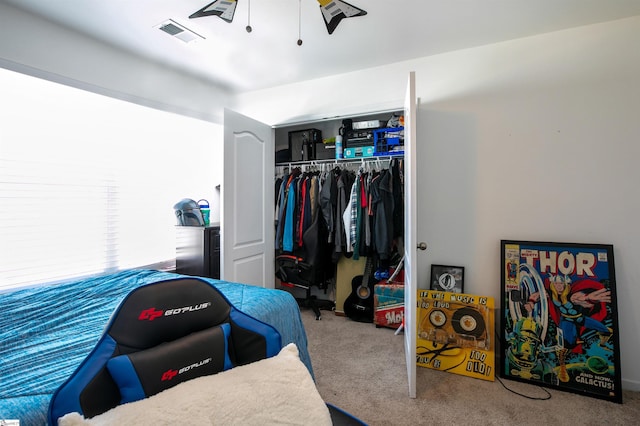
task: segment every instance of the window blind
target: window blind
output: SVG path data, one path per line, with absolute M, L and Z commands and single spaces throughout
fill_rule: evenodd
M 175 260 L 175 220 L 173 205 L 183 198 L 206 198 L 212 194 L 220 176 L 222 127 L 218 125 L 140 106 L 9 71 L 0 70 L 0 177 L 0 291 L 11 288 L 35 285 Z

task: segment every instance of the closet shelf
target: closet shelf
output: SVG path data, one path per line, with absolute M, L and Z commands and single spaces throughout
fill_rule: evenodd
M 398 158 L 403 158 L 405 154 L 396 154 L 394 155 L 378 156 L 354 158 L 340 159 L 331 159 L 313 160 L 297 161 L 276 163 L 277 167 L 307 166 L 333 164 L 343 164 L 364 163 L 388 161 Z

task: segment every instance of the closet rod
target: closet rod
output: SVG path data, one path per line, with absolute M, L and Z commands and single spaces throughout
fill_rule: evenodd
M 310 160 L 277 163 L 276 166 L 279 167 L 290 167 L 300 165 L 309 165 L 332 164 L 358 163 L 367 162 L 378 162 L 387 160 L 391 160 L 395 158 L 403 158 L 405 154 L 399 154 L 395 155 L 380 156 L 364 157 L 341 159 L 332 159 Z

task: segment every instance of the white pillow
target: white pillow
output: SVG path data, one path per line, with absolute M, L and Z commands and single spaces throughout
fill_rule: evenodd
M 300 360 L 296 344 L 289 343 L 276 356 L 212 375 L 189 380 L 143 400 L 121 405 L 90 419 L 86 419 L 78 413 L 71 413 L 59 418 L 59 426 L 128 424 L 133 425 L 174 425 L 178 424 L 255 425 L 283 424 L 292 425 L 332 425 L 329 410 L 318 392 L 307 368 Z

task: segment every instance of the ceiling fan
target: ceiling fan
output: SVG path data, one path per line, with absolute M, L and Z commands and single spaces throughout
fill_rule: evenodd
M 332 34 L 343 19 L 358 16 L 362 16 L 367 14 L 367 12 L 344 1 L 338 0 L 317 0 L 320 6 L 320 9 L 329 34 Z M 189 18 L 195 18 L 209 16 L 217 16 L 229 23 L 232 23 L 237 4 L 237 0 L 216 0 L 189 16 Z M 247 31 L 251 33 L 251 26 L 247 25 Z M 302 44 L 300 39 L 297 44 Z

